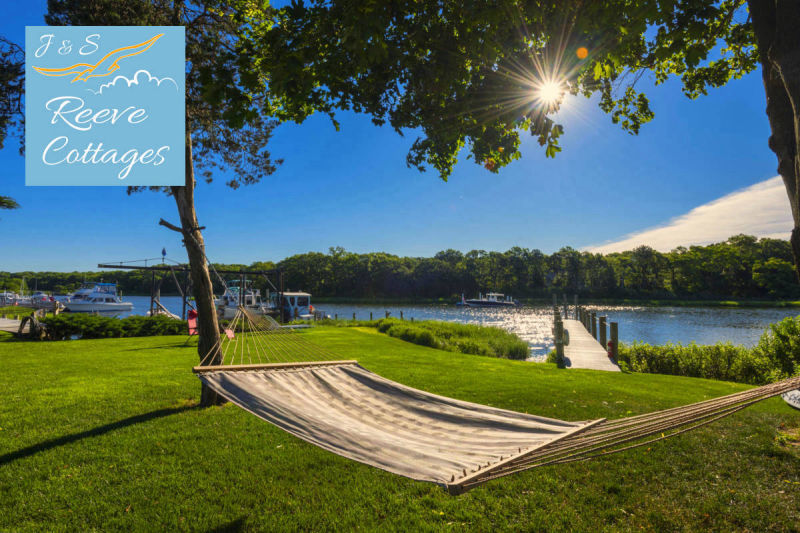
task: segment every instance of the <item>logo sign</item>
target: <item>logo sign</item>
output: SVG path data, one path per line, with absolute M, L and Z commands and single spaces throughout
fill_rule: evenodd
M 26 148 L 26 185 L 168 186 L 184 184 L 185 146 L 185 33 L 183 27 L 90 27 L 28 26 L 26 30 Z

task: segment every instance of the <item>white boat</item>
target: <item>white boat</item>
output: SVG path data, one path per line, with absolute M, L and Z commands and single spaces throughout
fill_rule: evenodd
M 474 299 L 466 299 L 462 293 L 461 301 L 456 304 L 457 305 L 467 307 L 514 307 L 518 306 L 518 301 L 514 300 L 511 296 L 506 296 L 501 293 L 488 293 L 482 296 L 479 292 L 478 298 Z
M 232 319 L 236 314 L 239 305 L 243 305 L 247 309 L 256 314 L 261 315 L 270 314 L 275 309 L 262 301 L 260 290 L 252 287 L 252 283 L 246 279 L 242 298 L 240 300 L 240 280 L 235 280 L 227 283 L 226 289 L 223 295 L 219 298 L 215 299 L 215 305 L 221 318 L 228 319 Z
M 130 302 L 124 302 L 118 294 L 116 284 L 114 283 L 84 283 L 79 290 L 74 292 L 64 304 L 67 311 L 76 312 L 122 313 L 132 311 L 134 305 Z
M 281 307 L 284 311 L 287 320 L 299 319 L 304 320 L 309 320 L 313 318 L 313 307 L 311 304 L 311 294 L 304 292 L 282 292 Z M 276 302 L 279 293 L 273 293 L 273 306 L 277 307 Z
M 15 305 L 15 302 L 19 299 L 19 295 L 17 293 L 9 291 L 0 292 L 0 305 L 5 306 L 10 306 Z
M 31 297 L 31 303 L 33 308 L 40 309 L 47 309 L 54 308 L 56 304 L 55 298 L 46 293 L 41 291 L 36 291 Z

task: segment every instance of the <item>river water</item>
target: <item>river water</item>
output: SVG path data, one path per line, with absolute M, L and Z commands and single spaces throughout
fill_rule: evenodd
M 642 341 L 652 344 L 671 342 L 707 344 L 726 342 L 748 346 L 754 345 L 769 324 L 800 314 L 800 309 L 782 308 L 648 307 L 624 306 L 585 306 L 590 310 L 619 323 L 619 337 L 622 342 Z M 357 319 L 382 318 L 388 310 L 393 317 L 399 317 L 402 310 L 405 319 L 448 321 L 496 326 L 515 333 L 530 345 L 532 359 L 542 359 L 552 347 L 552 314 L 550 306 L 522 306 L 518 308 L 463 308 L 452 305 L 433 304 L 423 305 L 406 305 L 318 304 L 318 308 L 331 315 L 337 315 L 341 319 L 350 319 L 355 312 Z M 149 297 L 127 296 L 125 300 L 134 303 L 133 314 L 145 314 L 149 309 Z M 162 297 L 162 304 L 176 314 L 181 314 L 181 301 L 179 297 Z

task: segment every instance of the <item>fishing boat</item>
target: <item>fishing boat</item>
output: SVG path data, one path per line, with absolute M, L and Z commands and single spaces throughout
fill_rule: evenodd
M 226 319 L 231 319 L 235 317 L 238 307 L 242 305 L 251 312 L 260 315 L 270 314 L 274 312 L 274 308 L 263 301 L 259 289 L 253 287 L 251 281 L 245 280 L 243 293 L 241 289 L 241 282 L 238 280 L 228 281 L 224 294 L 219 298 L 215 299 L 215 305 L 220 317 Z
M 513 299 L 511 296 L 507 296 L 501 293 L 488 293 L 484 295 L 479 293 L 478 299 L 466 299 L 462 293 L 461 301 L 456 304 L 457 305 L 467 307 L 515 307 L 519 305 L 518 301 Z
M 121 296 L 118 295 L 116 283 L 108 283 L 96 282 L 94 283 L 84 283 L 81 288 L 74 292 L 64 303 L 67 311 L 74 312 L 87 312 L 110 313 L 116 314 L 124 312 L 130 312 L 133 308 L 133 303 L 122 301 Z
M 285 316 L 288 320 L 298 319 L 303 320 L 309 320 L 313 318 L 313 307 L 311 304 L 311 294 L 304 292 L 282 292 L 280 306 L 284 310 Z M 276 292 L 272 300 L 274 308 L 277 307 L 277 299 L 278 295 Z

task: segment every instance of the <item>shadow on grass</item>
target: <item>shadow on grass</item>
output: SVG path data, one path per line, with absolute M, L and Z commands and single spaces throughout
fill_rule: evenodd
M 241 517 L 226 524 L 207 530 L 207 533 L 234 533 L 239 532 L 244 530 L 245 517 Z
M 81 440 L 85 438 L 103 435 L 114 430 L 134 425 L 140 423 L 177 414 L 188 410 L 199 409 L 199 404 L 179 407 L 161 409 L 130 417 L 85 431 L 49 440 L 0 456 L 0 466 L 10 463 L 16 460 L 32 456 L 38 453 Z
M 118 351 L 137 351 L 148 350 L 169 349 L 192 348 L 196 351 L 197 349 L 197 342 L 192 342 L 185 344 L 181 342 L 178 342 L 173 344 L 166 344 L 154 346 L 138 347 L 136 348 L 122 349 Z

